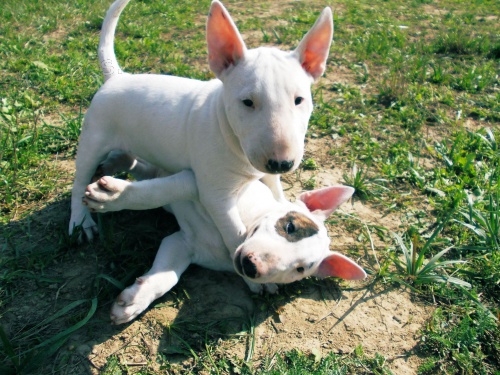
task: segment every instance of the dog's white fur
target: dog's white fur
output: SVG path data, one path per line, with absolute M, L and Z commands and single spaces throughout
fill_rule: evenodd
M 330 240 L 323 222 L 338 206 L 351 197 L 355 189 L 344 186 L 336 186 L 303 193 L 295 203 L 275 200 L 269 188 L 256 179 L 245 186 L 237 198 L 237 206 L 248 234 L 246 239 L 236 251 L 228 251 L 218 230 L 196 195 L 196 182 L 191 171 L 183 171 L 175 175 L 136 182 L 130 182 L 106 176 L 88 186 L 84 201 L 91 211 L 98 212 L 116 211 L 123 209 L 145 209 L 156 208 L 158 204 L 172 202 L 169 193 L 180 185 L 185 188 L 177 192 L 177 199 L 185 199 L 163 207 L 175 215 L 180 227 L 180 231 L 164 239 L 159 249 L 151 270 L 122 292 L 112 307 L 111 318 L 115 324 L 120 324 L 131 320 L 147 308 L 151 302 L 168 292 L 178 281 L 181 274 L 191 264 L 197 264 L 210 269 L 236 272 L 242 276 L 253 292 L 260 292 L 263 288 L 272 293 L 277 290 L 276 284 L 289 283 L 310 276 L 324 277 L 332 276 L 358 280 L 366 277 L 364 270 L 347 257 L 329 250 Z M 130 154 L 115 151 L 103 164 L 102 169 L 108 176 L 123 169 L 140 178 L 164 175 L 145 162 L 134 160 Z
M 227 248 L 234 250 L 242 241 L 246 230 L 236 207 L 236 198 L 244 186 L 254 180 L 263 179 L 278 199 L 284 199 L 277 173 L 295 169 L 303 156 L 304 138 L 312 108 L 310 89 L 312 82 L 323 74 L 333 34 L 332 10 L 325 8 L 316 22 L 292 53 L 264 47 L 248 50 L 231 18 L 220 2 L 213 1 L 207 23 L 207 42 L 210 67 L 218 79 L 206 82 L 177 77 L 145 74 L 135 75 L 124 73 L 118 65 L 113 48 L 113 40 L 118 17 L 129 0 L 117 0 L 111 6 L 104 20 L 99 48 L 99 57 L 105 77 L 105 83 L 95 95 L 85 117 L 76 160 L 76 175 L 72 192 L 70 233 L 81 224 L 86 237 L 92 239 L 95 224 L 82 200 L 87 185 L 97 166 L 112 149 L 124 149 L 173 174 L 187 168 L 194 171 L 199 190 L 199 197 L 222 235 Z

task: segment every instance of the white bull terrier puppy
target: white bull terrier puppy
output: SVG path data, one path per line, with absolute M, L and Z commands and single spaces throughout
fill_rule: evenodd
M 129 0 L 117 0 L 112 4 L 104 20 L 98 53 L 106 82 L 95 95 L 85 117 L 76 160 L 76 174 L 72 193 L 69 232 L 81 225 L 86 236 L 92 240 L 96 225 L 82 201 L 85 189 L 98 165 L 112 149 L 126 150 L 170 173 L 188 169 L 194 172 L 198 186 L 200 200 L 209 213 L 229 249 L 234 251 L 244 238 L 245 228 L 236 206 L 236 198 L 245 185 L 254 180 L 263 179 L 278 199 L 284 199 L 278 174 L 295 170 L 303 157 L 305 134 L 313 105 L 310 90 L 311 83 L 323 74 L 332 38 L 333 28 L 332 14 L 330 8 L 325 8 L 316 22 L 293 52 L 266 47 L 247 49 L 232 19 L 220 2 L 213 1 L 207 23 L 206 35 L 210 68 L 218 78 L 207 82 L 170 76 L 147 74 L 136 75 L 124 73 L 119 67 L 113 48 L 114 34 L 119 16 Z
M 253 292 L 267 291 L 273 293 L 278 289 L 276 284 L 289 283 L 310 276 L 323 277 L 332 276 L 352 280 L 360 280 L 366 277 L 365 271 L 350 259 L 329 249 L 330 241 L 324 221 L 337 207 L 352 196 L 354 189 L 346 186 L 335 186 L 302 193 L 295 203 L 276 200 L 269 188 L 256 179 L 248 183 L 237 197 L 237 206 L 246 229 L 247 237 L 236 251 L 226 248 L 222 238 L 213 221 L 196 195 L 196 183 L 192 171 L 183 171 L 175 175 L 134 182 L 130 182 L 105 176 L 87 187 L 83 202 L 92 212 L 104 212 L 125 209 L 148 209 L 162 206 L 174 214 L 181 230 L 167 237 L 162 242 L 150 271 L 137 279 L 135 283 L 120 294 L 111 311 L 112 323 L 119 324 L 130 321 L 142 312 L 156 299 L 168 292 L 178 281 L 180 276 L 191 263 L 215 270 L 235 272 L 242 276 Z M 144 162 L 137 163 L 129 154 L 115 152 L 103 167 L 106 175 L 122 170 L 128 170 L 138 177 L 158 175 Z M 186 199 L 172 203 L 171 190 L 178 190 L 176 199 Z

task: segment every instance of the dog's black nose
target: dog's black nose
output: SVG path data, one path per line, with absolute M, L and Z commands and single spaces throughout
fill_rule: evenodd
M 283 173 L 285 173 L 291 170 L 294 164 L 294 161 L 278 161 L 269 159 L 266 165 L 266 167 L 267 171 L 274 174 Z
M 248 256 L 243 258 L 242 265 L 243 271 L 246 276 L 251 278 L 255 278 L 257 274 L 257 269 L 256 265 L 252 262 L 251 257 Z

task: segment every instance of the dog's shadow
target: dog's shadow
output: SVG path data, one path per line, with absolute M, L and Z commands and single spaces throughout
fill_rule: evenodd
M 278 295 L 258 295 L 251 293 L 243 279 L 234 273 L 212 271 L 196 266 L 190 266 L 176 286 L 168 293 L 153 303 L 144 314 L 129 324 L 114 326 L 110 325 L 109 312 L 112 303 L 120 291 L 120 283 L 126 287 L 150 267 L 162 238 L 178 230 L 174 217 L 161 210 L 136 212 L 128 211 L 102 215 L 99 219 L 101 236 L 91 244 L 78 244 L 76 239 L 66 236 L 69 201 L 65 200 L 50 205 L 22 220 L 1 226 L 3 252 L 8 260 L 5 275 L 12 275 L 13 283 L 9 285 L 5 276 L 1 282 L 16 295 L 1 306 L 2 326 L 15 353 L 28 353 L 26 360 L 35 355 L 50 356 L 49 367 L 58 366 L 66 368 L 68 373 L 85 373 L 103 369 L 111 357 L 121 355 L 140 338 L 143 359 L 154 362 L 156 356 L 163 356 L 170 362 L 182 362 L 193 358 L 193 353 L 198 353 L 225 340 L 248 340 L 254 328 L 270 318 L 278 322 L 280 310 L 298 296 L 315 300 L 338 300 L 341 296 L 341 290 L 335 281 L 310 279 L 280 287 Z M 14 368 L 10 354 L 0 348 L 4 368 Z M 34 372 L 41 370 L 35 366 Z
M 138 318 L 140 322 L 115 327 L 114 335 L 123 334 L 131 346 L 142 347 L 141 351 L 131 350 L 126 355 L 132 360 L 138 356 L 142 358 L 160 356 L 170 364 L 185 366 L 193 365 L 196 361 L 196 355 L 206 352 L 207 348 L 213 348 L 220 354 L 221 350 L 227 358 L 235 357 L 242 361 L 249 356 L 252 349 L 252 343 L 257 328 L 263 324 L 272 324 L 278 331 L 282 326 L 280 313 L 298 297 L 315 301 L 339 300 L 343 294 L 339 284 L 332 279 L 324 280 L 309 279 L 294 283 L 280 286 L 279 293 L 275 295 L 252 293 L 242 278 L 233 273 L 208 270 L 198 266 L 191 266 L 182 276 L 180 282 L 167 294 L 153 303 L 144 314 Z M 161 338 L 154 340 L 143 337 L 138 340 L 132 333 L 141 330 L 140 326 L 155 334 L 161 333 Z

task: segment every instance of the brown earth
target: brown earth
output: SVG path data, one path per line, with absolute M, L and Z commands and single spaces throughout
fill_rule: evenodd
M 264 357 L 295 349 L 316 355 L 323 355 L 329 352 L 351 353 L 360 345 L 366 355 L 382 354 L 387 360 L 388 367 L 396 374 L 415 374 L 421 360 L 415 351 L 420 330 L 432 311 L 432 307 L 412 299 L 412 295 L 405 290 L 380 283 L 372 284 L 374 275 L 364 282 L 307 281 L 288 285 L 280 290 L 280 298 L 252 295 L 243 281 L 234 274 L 214 272 L 193 266 L 185 273 L 176 287 L 131 324 L 114 327 L 109 322 L 108 311 L 114 296 L 109 296 L 109 303 L 99 307 L 95 315 L 88 324 L 74 334 L 58 353 L 55 363 L 64 363 L 62 372 L 67 374 L 100 373 L 110 356 L 117 356 L 122 364 L 139 369 L 146 366 L 152 370 L 160 370 L 155 359 L 160 352 L 172 363 L 177 363 L 172 371 L 182 373 L 193 365 L 193 357 L 186 355 L 184 342 L 204 347 L 206 338 L 202 336 L 208 326 L 218 323 L 208 330 L 214 356 L 236 360 L 251 357 L 256 364 Z M 55 279 L 53 283 L 38 283 L 33 279 L 27 279 L 18 287 L 19 292 L 2 319 L 5 328 L 10 335 L 34 325 L 64 306 L 85 296 L 92 287 L 92 281 L 102 265 L 94 263 L 95 252 L 103 251 L 99 244 L 81 248 L 79 256 L 70 254 L 60 262 L 49 266 L 44 272 L 47 278 Z M 377 270 L 376 261 L 369 246 L 360 254 L 355 249 L 359 248 L 359 231 L 350 229 L 340 218 L 347 214 L 363 225 L 378 225 L 397 231 L 402 222 L 397 214 L 386 214 L 359 201 L 345 203 L 333 218 L 338 224 L 329 226 L 333 249 L 347 252 L 368 270 Z M 284 180 L 287 196 L 292 200 L 302 189 L 301 184 L 314 176 L 316 187 L 341 183 L 343 169 L 322 166 L 322 153 L 328 150 L 325 138 L 308 140 L 307 147 L 320 165 L 319 170 L 305 171 Z M 55 204 L 32 217 L 32 225 L 41 230 L 26 246 L 36 246 L 37 241 L 46 241 L 53 227 L 64 227 L 68 208 L 68 200 Z M 68 322 L 58 324 L 56 319 L 44 333 L 48 335 L 60 332 Z M 60 159 L 61 169 L 72 169 L 72 162 Z M 254 343 L 247 333 L 250 326 L 255 326 Z M 374 234 L 372 241 L 376 251 L 382 245 Z M 249 352 L 253 346 L 253 355 Z

